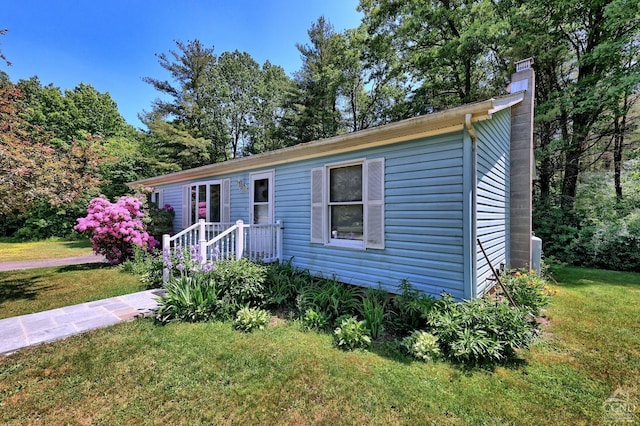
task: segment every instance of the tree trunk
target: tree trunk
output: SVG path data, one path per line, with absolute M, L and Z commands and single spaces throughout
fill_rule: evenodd
M 625 90 L 622 112 L 619 116 L 614 118 L 614 179 L 616 198 L 617 201 L 621 201 L 623 197 L 621 179 L 622 164 L 624 144 L 624 137 L 626 129 L 626 119 L 629 108 L 629 97 Z

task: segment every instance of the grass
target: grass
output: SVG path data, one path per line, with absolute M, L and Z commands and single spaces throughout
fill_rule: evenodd
M 99 264 L 80 265 L 0 272 L 0 319 L 20 315 L 61 307 L 144 290 L 145 286 L 140 281 L 138 276 L 121 272 L 115 267 L 111 267 Z
M 305 333 L 291 323 L 248 334 L 233 331 L 231 323 L 173 324 L 157 327 L 150 319 L 125 323 L 44 346 L 30 348 L 0 360 L 0 422 L 6 424 L 93 424 L 436 424 L 440 425 L 555 424 L 604 424 L 603 402 L 616 390 L 624 390 L 634 401 L 640 401 L 640 314 L 640 275 L 566 267 L 557 270 L 558 291 L 547 312 L 551 321 L 542 340 L 522 354 L 523 363 L 489 370 L 465 370 L 444 362 L 425 364 L 401 356 L 391 343 L 379 344 L 371 351 L 346 353 L 332 347 L 330 334 Z
M 78 256 L 93 253 L 90 241 L 88 240 L 66 241 L 58 239 L 51 239 L 43 241 L 27 242 L 16 242 L 2 237 L 0 240 L 0 262 L 31 260 L 37 260 Z

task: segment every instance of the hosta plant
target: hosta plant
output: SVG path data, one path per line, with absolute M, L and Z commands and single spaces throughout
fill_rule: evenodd
M 250 332 L 256 329 L 265 329 L 271 318 L 271 317 L 268 311 L 257 308 L 244 307 L 238 310 L 234 322 L 234 326 L 237 330 L 245 332 Z
M 440 349 L 438 339 L 437 337 L 430 333 L 425 331 L 416 330 L 402 340 L 402 344 L 407 351 L 409 355 L 421 361 L 428 362 L 438 358 L 440 354 Z
M 371 338 L 369 335 L 369 330 L 367 329 L 365 321 L 359 321 L 355 316 L 349 316 L 341 321 L 339 326 L 334 331 L 334 342 L 336 346 L 344 350 L 367 349 L 371 343 Z
M 328 322 L 326 315 L 322 312 L 312 308 L 307 308 L 304 314 L 301 318 L 302 326 L 305 331 L 316 330 L 322 330 L 327 326 Z

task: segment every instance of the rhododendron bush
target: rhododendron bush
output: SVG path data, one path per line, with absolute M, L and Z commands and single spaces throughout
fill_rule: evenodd
M 146 227 L 143 221 L 144 214 L 142 210 L 143 202 L 138 198 L 127 196 L 120 197 L 114 204 L 102 196 L 92 199 L 89 204 L 86 217 L 77 219 L 78 224 L 73 228 L 81 232 L 87 234 L 91 240 L 94 252 L 105 256 L 109 263 L 118 264 L 133 255 L 133 245 L 146 249 L 152 249 L 158 242 L 146 231 Z

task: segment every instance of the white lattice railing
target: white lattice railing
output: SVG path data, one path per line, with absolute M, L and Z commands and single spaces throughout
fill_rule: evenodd
M 214 223 L 201 220 L 198 222 L 173 236 L 163 235 L 163 251 L 173 252 L 178 249 L 197 247 L 200 254 L 202 263 L 213 262 L 219 259 L 238 259 L 246 257 L 252 260 L 269 262 L 282 258 L 282 223 L 279 221 L 274 224 L 246 224 L 241 220 L 231 223 Z

